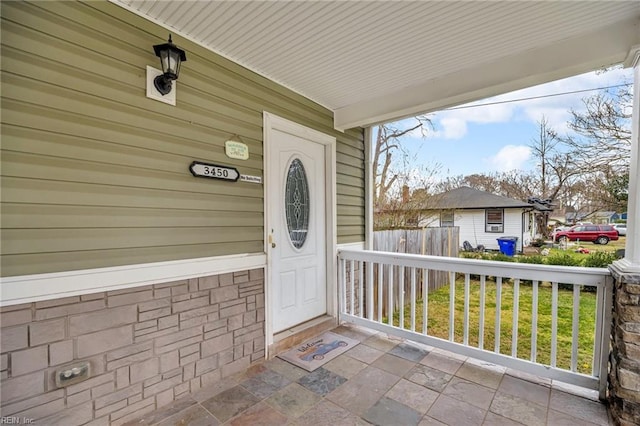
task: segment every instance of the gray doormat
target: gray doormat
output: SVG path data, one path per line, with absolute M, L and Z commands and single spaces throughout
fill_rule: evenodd
M 308 371 L 313 371 L 327 362 L 359 344 L 359 341 L 331 332 L 326 332 L 276 356 Z

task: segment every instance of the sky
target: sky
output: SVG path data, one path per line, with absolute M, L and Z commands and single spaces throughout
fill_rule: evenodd
M 539 133 L 539 122 L 544 114 L 550 126 L 560 135 L 566 135 L 569 131 L 567 126 L 572 108 L 579 111 L 583 109 L 582 99 L 598 92 L 592 91 L 557 96 L 543 97 L 548 95 L 616 85 L 633 82 L 632 69 L 617 68 L 606 72 L 592 72 L 520 90 L 430 114 L 435 130 L 429 130 L 426 137 L 422 137 L 418 131 L 402 138 L 402 144 L 413 152 L 418 152 L 416 163 L 435 168 L 436 163 L 440 165 L 438 176 L 444 178 L 451 176 L 533 169 L 535 166 L 529 146 Z M 499 103 L 524 98 L 536 98 L 522 101 Z M 407 118 L 407 123 L 416 122 Z

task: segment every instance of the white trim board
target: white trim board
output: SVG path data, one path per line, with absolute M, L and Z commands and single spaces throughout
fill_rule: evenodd
M 366 249 L 366 245 L 364 241 L 363 242 L 343 243 L 337 245 L 337 249 L 340 250 L 364 250 Z
M 266 255 L 262 253 L 241 254 L 171 261 L 92 269 L 0 278 L 0 306 L 6 306 L 99 292 L 123 289 L 207 276 L 266 267 Z

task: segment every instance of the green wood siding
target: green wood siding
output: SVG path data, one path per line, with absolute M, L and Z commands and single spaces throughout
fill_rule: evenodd
M 2 276 L 11 276 L 263 251 L 263 186 L 244 182 L 233 183 L 192 177 L 187 168 L 193 159 L 235 166 L 244 174 L 263 176 L 262 111 L 268 111 L 337 138 L 338 243 L 364 241 L 364 130 L 354 128 L 344 133 L 334 131 L 331 112 L 309 100 L 174 34 L 174 41 L 188 53 L 178 84 L 176 107 L 146 98 L 146 66 L 159 67 L 151 46 L 165 41 L 169 31 L 106 1 L 76 2 L 65 1 L 17 2 L 1 2 L 2 163 L 1 174 Z M 250 160 L 230 160 L 224 153 L 224 142 L 235 133 L 249 146 Z

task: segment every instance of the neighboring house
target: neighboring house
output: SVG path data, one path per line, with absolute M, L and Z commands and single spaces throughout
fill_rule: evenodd
M 613 211 L 595 211 L 597 212 L 588 213 L 572 212 L 566 214 L 566 223 L 570 225 L 576 224 L 580 222 L 587 222 L 597 224 L 605 224 L 614 222 L 616 220 L 620 219 L 621 215 Z
M 522 251 L 522 248 L 529 245 L 537 233 L 534 216 L 537 212 L 550 211 L 550 208 L 501 196 L 467 187 L 462 187 L 434 196 L 430 202 L 428 209 L 420 210 L 419 226 L 456 226 L 460 228 L 460 246 L 464 241 L 468 241 L 474 246 L 482 245 L 488 250 L 498 250 L 500 245 L 496 239 L 507 236 L 513 236 L 518 238 L 516 246 L 517 251 Z
M 371 243 L 372 195 L 371 126 L 379 123 L 419 114 L 570 76 L 634 58 L 640 9 L 634 2 L 539 2 L 530 5 L 519 2 L 214 2 L 99 0 L 91 1 L 0 1 L 2 54 L 1 127 L 1 336 L 0 373 L 2 419 L 28 419 L 35 424 L 123 424 L 270 357 L 304 333 L 334 327 L 338 320 L 337 251 L 343 247 L 362 248 Z M 528 241 L 531 206 L 515 201 L 491 202 L 446 206 L 441 224 L 477 223 L 478 234 L 466 237 L 473 243 L 496 248 L 496 237 L 514 235 Z M 160 64 L 152 46 L 166 43 L 169 36 L 187 55 L 177 80 L 164 96 L 154 83 Z M 487 154 L 479 145 L 478 158 Z
M 612 211 L 598 211 L 588 215 L 585 219 L 595 224 L 605 224 L 612 223 L 620 217 L 616 212 Z
M 587 217 L 588 215 L 587 213 L 573 212 L 568 212 L 565 216 L 565 223 L 568 225 L 574 225 L 578 223 L 579 222 L 587 221 Z

